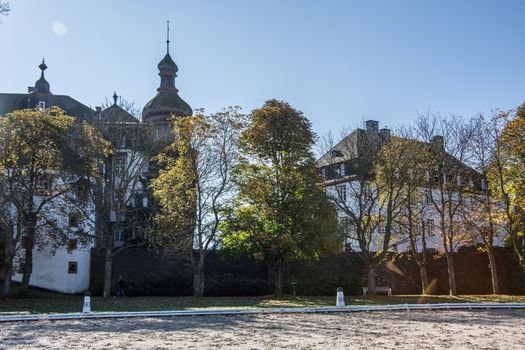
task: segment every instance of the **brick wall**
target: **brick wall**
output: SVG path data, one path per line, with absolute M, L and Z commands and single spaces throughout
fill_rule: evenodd
M 465 248 L 454 254 L 454 259 L 457 289 L 459 294 L 491 294 L 492 290 L 490 270 L 487 253 L 478 251 L 474 248 Z M 377 273 L 378 285 L 386 285 L 392 287 L 393 293 L 402 294 L 417 294 L 421 292 L 421 281 L 417 265 L 409 254 L 404 253 L 393 257 L 379 268 Z M 496 248 L 495 252 L 501 292 L 507 294 L 525 294 L 525 274 L 520 268 L 512 250 L 508 248 Z M 443 254 L 436 254 L 428 258 L 428 276 L 433 285 L 432 294 L 448 294 L 448 278 L 446 258 Z
M 192 295 L 192 274 L 190 264 L 172 254 L 164 255 L 140 248 L 127 249 L 115 256 L 114 265 L 114 281 L 120 274 L 124 277 L 129 295 Z M 333 295 L 337 287 L 343 287 L 347 294 L 360 294 L 362 286 L 366 285 L 366 275 L 361 261 L 357 253 L 343 253 L 323 258 L 308 264 L 300 263 L 291 263 L 284 269 L 284 293 L 292 293 L 292 282 L 296 283 L 296 291 L 298 295 Z M 209 252 L 205 265 L 205 295 L 257 295 L 270 294 L 273 276 L 265 265 L 248 257 L 230 258 L 223 256 L 220 251 Z M 455 254 L 455 267 L 458 294 L 488 294 L 492 293 L 487 254 L 471 248 L 465 248 Z M 390 256 L 387 262 L 378 267 L 376 275 L 378 286 L 390 286 L 395 294 L 421 294 L 421 283 L 418 267 L 409 253 L 403 253 Z M 495 253 L 499 272 L 501 292 L 509 294 L 525 294 L 525 274 L 521 269 L 511 249 L 505 248 L 497 248 Z M 448 294 L 448 276 L 445 256 L 440 253 L 429 257 L 428 274 L 433 286 L 432 294 Z M 91 291 L 97 294 L 101 293 L 103 276 L 103 254 L 94 250 L 92 257 Z

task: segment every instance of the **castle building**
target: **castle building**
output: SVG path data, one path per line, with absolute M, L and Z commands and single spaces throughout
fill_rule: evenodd
M 137 144 L 130 141 L 130 134 L 145 129 L 152 130 L 153 135 L 140 139 L 144 142 L 154 142 L 164 146 L 170 139 L 171 131 L 171 118 L 193 114 L 192 108 L 179 95 L 175 84 L 178 68 L 169 53 L 169 22 L 165 56 L 158 64 L 160 83 L 155 96 L 143 107 L 141 121 L 117 104 L 118 95 L 114 94 L 114 103 L 104 109 L 98 107 L 94 110 L 69 96 L 53 94 L 49 83 L 44 76 L 48 67 L 43 59 L 39 66 L 40 76 L 33 87 L 29 87 L 27 93 L 0 93 L 0 117 L 6 114 L 20 109 L 58 107 L 64 110 L 66 114 L 77 118 L 78 122 L 88 122 L 97 127 L 112 143 L 117 152 L 112 158 L 110 166 L 103 166 L 101 170 L 106 177 L 111 172 L 113 178 L 118 178 L 120 171 L 133 161 L 129 156 L 137 149 Z M 65 293 L 78 293 L 89 289 L 90 278 L 91 250 L 96 242 L 83 245 L 75 241 L 67 245 L 52 250 L 35 248 L 33 252 L 33 268 L 29 285 Z M 65 214 L 63 220 L 69 231 L 82 231 L 95 237 L 100 220 L 115 221 L 112 209 L 107 217 L 100 214 L 93 204 L 89 220 L 71 219 L 73 213 Z M 140 205 L 135 199 L 133 191 L 143 191 L 144 185 L 129 190 L 130 206 L 148 206 L 147 198 L 142 198 Z M 115 238 L 115 248 L 126 244 L 124 234 L 120 231 Z M 22 276 L 15 268 L 14 281 L 20 281 Z M 0 279 L 2 279 L 2 264 L 0 251 Z M 96 223 L 82 226 L 81 222 Z M 20 252 L 25 248 L 19 247 L 19 256 L 24 256 Z M 116 128 L 119 133 L 112 133 Z

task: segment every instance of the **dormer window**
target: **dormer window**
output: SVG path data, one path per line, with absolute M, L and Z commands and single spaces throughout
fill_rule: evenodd
M 44 111 L 46 107 L 46 105 L 45 101 L 39 101 L 39 107 L 40 111 Z
M 339 150 L 332 150 L 331 153 L 332 158 L 343 157 L 343 155 L 341 151 Z
M 126 136 L 122 135 L 120 138 L 119 143 L 119 147 L 122 148 L 126 148 L 127 142 Z

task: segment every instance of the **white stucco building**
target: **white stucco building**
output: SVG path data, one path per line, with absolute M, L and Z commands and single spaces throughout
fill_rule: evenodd
M 392 137 L 389 129 L 379 129 L 377 121 L 370 120 L 365 122 L 365 128 L 355 130 L 329 149 L 318 161 L 319 170 L 323 179 L 326 193 L 336 206 L 342 226 L 352 230 L 356 222 L 366 226 L 360 239 L 355 239 L 357 232 L 347 232 L 348 239 L 344 248 L 361 251 L 360 244 L 366 243 L 368 251 L 383 250 L 383 237 L 385 233 L 385 208 L 381 206 L 377 191 L 371 180 L 372 166 L 362 159 L 370 158 Z M 477 197 L 486 189 L 477 172 L 444 151 L 443 138 L 436 135 L 429 143 L 414 140 L 414 147 L 425 147 L 442 153 L 444 162 L 451 166 L 450 174 L 444 169 L 442 180 L 446 183 L 452 181 L 457 188 L 469 188 L 460 196 L 452 190 L 445 194 L 445 202 L 459 208 L 453 216 L 454 222 L 462 222 L 462 215 L 467 215 Z M 418 232 L 417 248 L 421 249 L 423 236 L 427 249 L 443 250 L 443 239 L 441 233 L 441 217 L 438 210 L 442 204 L 440 193 L 437 188 L 430 189 L 423 186 L 416 190 L 412 200 L 412 211 L 419 213 L 416 224 Z M 410 241 L 405 228 L 398 224 L 406 213 L 399 211 L 392 225 L 392 234 L 387 250 L 394 251 L 405 251 L 410 249 Z M 461 245 L 479 243 L 463 227 L 456 230 L 455 241 L 451 250 L 457 250 Z M 496 236 L 495 245 L 503 245 L 502 237 Z M 364 178 L 355 175 L 359 173 L 364 174 Z

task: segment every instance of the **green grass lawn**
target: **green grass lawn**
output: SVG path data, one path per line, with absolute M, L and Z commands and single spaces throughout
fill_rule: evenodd
M 335 306 L 335 293 L 334 296 L 301 296 L 297 297 L 287 296 L 276 298 L 272 296 L 256 297 L 206 297 L 202 298 L 186 297 L 141 297 L 113 298 L 105 299 L 101 297 L 92 297 L 92 311 L 142 311 L 175 310 L 253 308 L 269 308 L 320 307 Z M 15 297 L 0 301 L 0 315 L 31 313 L 65 313 L 78 312 L 82 311 L 83 296 L 75 295 L 66 295 L 38 290 L 31 290 L 31 297 L 22 299 Z M 494 302 L 525 302 L 525 296 L 496 295 L 465 295 L 452 297 L 447 296 L 396 295 L 391 297 L 385 296 L 366 297 L 356 296 L 346 296 L 346 305 L 367 305 L 413 303 Z

